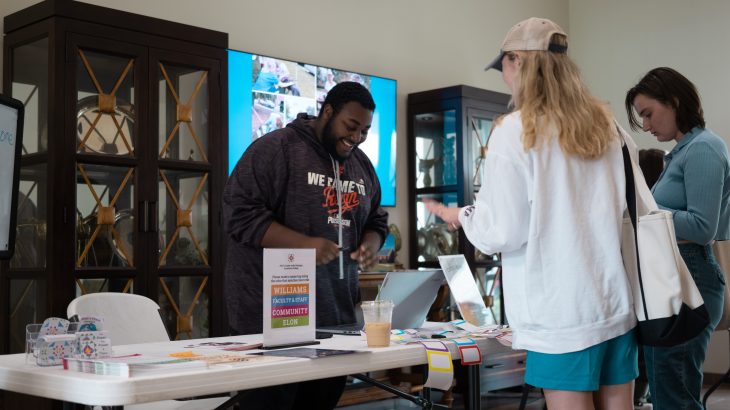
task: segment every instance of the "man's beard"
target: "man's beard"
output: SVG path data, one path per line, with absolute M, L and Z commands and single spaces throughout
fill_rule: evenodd
M 332 129 L 332 122 L 333 118 L 330 118 L 325 125 L 322 134 L 322 143 L 325 148 L 332 157 L 341 162 L 346 160 L 351 156 L 352 150 L 348 152 L 344 157 L 340 155 L 337 151 L 337 145 L 339 138 L 333 134 Z

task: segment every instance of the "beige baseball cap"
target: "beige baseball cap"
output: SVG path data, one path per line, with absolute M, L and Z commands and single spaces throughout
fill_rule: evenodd
M 509 30 L 504 40 L 499 54 L 484 70 L 492 68 L 502 72 L 502 60 L 506 52 L 513 51 L 533 51 L 537 50 L 548 51 L 559 53 L 567 53 L 567 46 L 551 43 L 550 40 L 553 34 L 560 34 L 567 37 L 567 35 L 563 29 L 555 23 L 547 19 L 533 17 L 516 24 Z

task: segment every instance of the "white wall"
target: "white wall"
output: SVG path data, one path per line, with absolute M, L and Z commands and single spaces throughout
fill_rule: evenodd
M 727 111 L 730 92 L 728 40 L 730 40 L 730 25 L 726 22 L 730 14 L 730 2 L 719 0 L 697 0 L 693 1 L 671 0 L 570 0 L 569 5 L 570 39 L 570 52 L 577 62 L 594 94 L 610 102 L 619 121 L 627 127 L 628 123 L 624 105 L 625 93 L 650 69 L 660 66 L 671 66 L 695 83 L 702 98 L 707 125 L 730 143 L 730 116 Z M 724 331 L 713 336 L 704 370 L 709 373 L 725 373 L 728 368 L 728 332 Z M 655 147 L 670 151 L 675 143 L 657 143 L 653 136 L 644 133 L 633 133 L 641 148 Z
M 567 28 L 568 0 L 520 0 L 514 1 L 484 0 L 372 0 L 364 1 L 342 0 L 317 0 L 306 2 L 289 0 L 273 3 L 265 1 L 187 0 L 152 1 L 148 0 L 88 0 L 93 4 L 216 30 L 229 33 L 230 48 L 391 78 L 398 80 L 397 153 L 397 207 L 387 209 L 404 236 L 404 244 L 408 243 L 406 121 L 406 94 L 441 87 L 462 84 L 506 92 L 498 72 L 484 73 L 483 68 L 496 54 L 506 32 L 515 22 L 534 15 L 550 18 Z M 34 4 L 34 0 L 1 0 L 0 17 Z M 405 263 L 408 259 L 408 252 L 405 246 L 398 258 Z
M 620 122 L 628 126 L 624 105 L 625 93 L 650 69 L 661 66 L 669 66 L 677 70 L 694 82 L 701 94 L 707 126 L 730 142 L 730 118 L 727 114 L 727 100 L 730 95 L 730 83 L 727 79 L 730 54 L 726 52 L 730 35 L 730 25 L 726 24 L 730 13 L 730 2 L 719 0 L 697 0 L 690 2 L 678 0 L 614 0 L 610 2 L 598 0 L 574 0 L 569 2 L 571 39 L 570 44 L 572 55 L 581 67 L 586 80 L 596 95 L 610 102 Z M 645 133 L 636 133 L 639 147 L 655 147 L 670 150 L 675 143 L 658 144 L 652 136 Z

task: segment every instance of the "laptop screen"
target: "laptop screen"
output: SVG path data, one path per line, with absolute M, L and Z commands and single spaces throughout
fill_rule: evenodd
M 441 269 L 431 269 L 429 270 L 416 270 L 388 272 L 385 277 L 380 288 L 379 295 L 381 299 L 393 300 L 394 304 L 391 326 L 392 329 L 414 329 L 422 327 L 426 319 L 431 306 L 437 297 L 440 288 L 445 282 Z M 317 326 L 317 331 L 341 334 L 358 335 L 363 327 L 362 314 L 358 305 L 356 314 L 358 318 L 358 323 L 332 326 Z
M 457 255 L 439 256 L 439 262 L 450 288 L 451 294 L 457 305 L 463 319 L 475 326 L 481 326 L 491 324 L 488 320 L 490 315 L 464 255 Z
M 422 327 L 431 306 L 435 300 L 439 289 L 444 282 L 443 273 L 438 269 L 426 270 L 395 271 L 387 273 L 380 290 L 380 298 L 394 301 L 394 307 L 392 319 L 392 329 L 410 329 Z

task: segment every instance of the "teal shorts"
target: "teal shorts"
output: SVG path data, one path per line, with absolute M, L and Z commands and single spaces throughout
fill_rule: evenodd
M 537 387 L 554 390 L 583 391 L 597 391 L 601 385 L 620 385 L 631 381 L 638 377 L 638 347 L 634 328 L 623 335 L 614 338 L 580 351 L 561 354 L 549 354 L 527 351 L 525 383 Z

